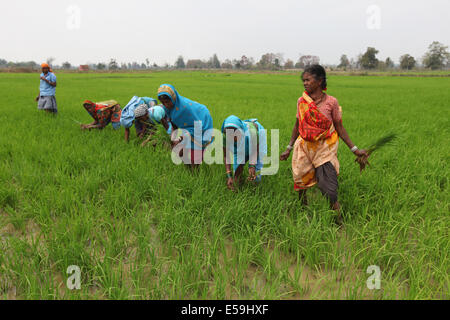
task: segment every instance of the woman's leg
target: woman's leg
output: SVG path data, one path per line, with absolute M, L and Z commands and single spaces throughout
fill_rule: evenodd
M 331 162 L 326 162 L 326 163 L 316 168 L 316 176 L 317 184 L 323 195 L 327 197 L 330 202 L 330 206 L 337 214 L 337 221 L 340 225 L 342 222 L 342 217 L 340 213 L 340 205 L 338 201 L 338 184 L 337 173 L 334 167 Z
M 307 206 L 308 205 L 306 193 L 307 189 L 303 189 L 299 190 L 299 200 L 303 202 L 301 203 L 305 206 Z
M 234 180 L 235 184 L 240 185 L 242 183 L 243 175 L 244 164 L 240 164 L 242 165 L 239 165 L 234 174 Z

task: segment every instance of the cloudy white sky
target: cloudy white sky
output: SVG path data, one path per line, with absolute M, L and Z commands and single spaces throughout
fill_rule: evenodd
M 187 58 L 207 59 L 216 52 L 220 60 L 238 58 L 244 54 L 257 60 L 266 52 L 283 53 L 285 58 L 297 60 L 300 54 L 318 55 L 322 63 L 335 64 L 344 53 L 351 57 L 355 57 L 369 46 L 376 47 L 380 52 L 377 58 L 384 59 L 389 56 L 397 63 L 400 55 L 408 53 L 419 59 L 433 40 L 450 46 L 450 0 L 271 0 L 56 0 L 16 0 L 2 2 L 2 17 L 0 21 L 0 58 L 12 61 L 44 61 L 50 56 L 56 58 L 57 65 L 67 60 L 74 64 L 105 62 L 114 57 L 119 62 L 144 62 L 146 58 L 159 64 L 168 63 L 173 64 L 179 54 Z

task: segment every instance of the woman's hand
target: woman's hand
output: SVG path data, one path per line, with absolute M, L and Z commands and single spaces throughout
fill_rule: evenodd
M 369 155 L 366 150 L 362 149 L 360 149 L 362 150 L 358 149 L 353 153 L 358 157 L 363 157 L 361 156 L 368 157 L 369 157 Z
M 287 160 L 289 158 L 291 151 L 292 150 L 288 149 L 280 155 L 280 160 L 283 161 Z
M 183 138 L 184 137 L 179 137 L 179 138 L 175 140 L 171 140 L 172 148 L 173 148 L 178 145 L 178 144 L 182 142 Z
M 256 178 L 256 171 L 255 167 L 249 167 L 249 174 L 248 181 L 254 181 Z
M 232 177 L 228 178 L 227 179 L 227 188 L 233 191 L 234 191 L 234 182 Z
M 355 162 L 357 162 L 360 166 L 360 172 L 362 172 L 365 168 L 366 166 L 370 166 L 370 163 L 368 162 L 369 154 L 366 150 L 359 150 L 359 149 L 354 152 L 354 153 L 356 156 Z

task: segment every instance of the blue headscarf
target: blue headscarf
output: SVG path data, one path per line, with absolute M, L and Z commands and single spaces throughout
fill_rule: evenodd
M 206 130 L 213 129 L 213 120 L 207 107 L 199 103 L 186 98 L 180 95 L 172 85 L 168 84 L 162 84 L 158 90 L 158 99 L 163 95 L 169 96 L 173 104 L 173 108 L 169 110 L 164 106 L 167 115 L 178 128 L 188 131 L 191 136 L 191 149 L 204 149 L 208 144 L 212 142 L 211 131 L 206 133 Z M 201 135 L 196 136 L 194 130 L 194 122 L 201 121 L 201 126 L 202 130 Z
M 234 142 L 233 148 L 229 148 L 232 152 L 234 157 L 233 166 L 235 172 L 240 164 L 245 164 L 249 159 L 250 150 L 253 150 L 252 143 L 255 143 L 252 138 L 250 133 L 249 126 L 251 123 L 255 123 L 258 128 L 259 151 L 259 155 L 257 160 L 256 169 L 257 172 L 261 170 L 263 166 L 263 159 L 267 152 L 266 132 L 263 126 L 255 119 L 242 120 L 235 115 L 231 115 L 225 119 L 222 125 L 221 130 L 224 135 L 224 140 L 226 143 L 226 128 L 233 128 L 239 130 L 241 134 L 241 138 L 236 142 Z
M 155 99 L 147 97 L 143 97 L 133 96 L 133 97 L 124 108 L 121 115 L 120 124 L 126 128 L 130 128 L 132 126 L 133 122 L 135 119 L 134 111 L 138 106 L 142 104 L 146 104 L 149 108 L 156 105 L 158 103 Z

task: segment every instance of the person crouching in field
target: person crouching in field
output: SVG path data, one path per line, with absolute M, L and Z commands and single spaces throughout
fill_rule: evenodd
M 94 122 L 90 124 L 81 124 L 81 130 L 102 129 L 108 125 L 111 122 L 114 129 L 120 129 L 120 121 L 122 110 L 118 102 L 114 100 L 110 100 L 102 102 L 95 103 L 89 100 L 85 100 L 83 105 L 86 110 L 94 120 Z
M 171 134 L 171 128 L 167 119 L 165 111 L 161 106 L 157 105 L 149 108 L 146 104 L 140 104 L 135 110 L 135 122 L 137 123 L 148 133 L 146 138 L 140 146 L 145 146 L 151 139 L 155 132 L 157 124 L 162 124 L 165 129 L 166 129 L 168 134 Z M 152 145 L 155 146 L 155 144 Z
M 303 94 L 299 99 L 297 105 L 297 116 L 290 141 L 286 151 L 280 155 L 280 160 L 285 161 L 293 149 L 292 170 L 295 190 L 299 191 L 299 198 L 307 205 L 306 190 L 317 184 L 322 193 L 329 199 L 332 209 L 337 212 L 336 221 L 340 225 L 343 221 L 340 212 L 340 205 L 338 201 L 338 186 L 339 162 L 337 156 L 339 137 L 344 141 L 352 152 L 357 156 L 368 156 L 366 150 L 360 150 L 353 143 L 342 123 L 342 110 L 338 103 L 337 99 L 325 93 L 327 86 L 325 69 L 319 65 L 313 65 L 306 68 L 301 76 L 305 90 Z
M 212 134 L 213 122 L 208 108 L 204 105 L 186 98 L 178 94 L 177 90 L 171 84 L 162 84 L 158 90 L 158 98 L 163 105 L 174 130 L 172 134 L 172 148 L 180 157 L 185 164 L 190 165 L 192 169 L 203 162 L 203 155 L 206 148 L 213 140 Z M 176 139 L 176 129 L 183 129 L 183 136 Z M 197 130 L 193 129 L 197 126 Z
M 42 72 L 40 75 L 40 90 L 39 94 L 35 99 L 38 103 L 38 110 L 44 110 L 49 113 L 57 114 L 57 105 L 55 96 L 56 86 L 56 77 L 47 63 L 41 64 Z
M 147 108 L 151 108 L 157 104 L 157 100 L 147 97 L 142 97 L 134 96 L 123 109 L 121 114 L 120 123 L 125 129 L 125 141 L 128 142 L 130 134 L 130 128 L 134 123 L 138 139 L 143 139 L 149 132 L 149 131 L 154 126 L 143 126 L 140 121 L 136 121 L 135 112 L 136 108 L 141 105 L 145 106 Z
M 221 130 L 223 135 L 223 147 L 224 161 L 226 169 L 227 183 L 227 187 L 232 191 L 234 184 L 240 184 L 242 180 L 242 176 L 244 165 L 248 162 L 249 181 L 253 181 L 259 183 L 261 180 L 261 170 L 263 166 L 263 159 L 267 154 L 267 136 L 264 128 L 256 119 L 242 120 L 236 116 L 231 115 L 223 122 Z M 233 155 L 233 171 L 231 168 L 231 162 L 230 155 Z

